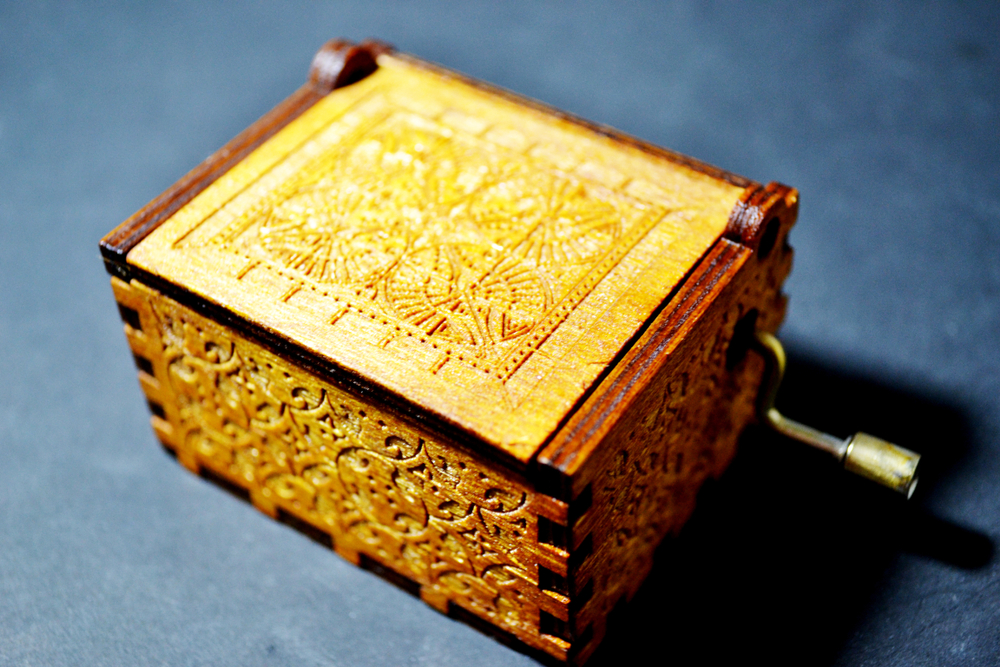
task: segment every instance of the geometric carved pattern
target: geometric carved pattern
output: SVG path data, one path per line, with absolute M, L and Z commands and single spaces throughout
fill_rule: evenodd
M 525 465 L 676 285 L 723 232 L 742 188 L 627 146 L 554 115 L 504 100 L 454 79 L 384 55 L 375 73 L 324 98 L 189 202 L 129 252 L 128 263 L 205 298 L 408 400 L 421 410 L 446 418 Z
M 249 262 L 270 262 L 306 281 L 347 299 L 361 300 L 356 309 L 377 311 L 388 332 L 404 328 L 428 346 L 441 343 L 447 358 L 466 362 L 504 382 L 617 262 L 662 216 L 607 188 L 546 168 L 505 147 L 400 109 L 382 109 L 385 100 L 372 100 L 374 121 L 359 128 L 353 137 L 328 147 L 264 196 L 211 240 L 219 246 L 247 255 Z
M 207 470 L 248 492 L 255 505 L 272 516 L 280 509 L 329 535 L 337 551 L 357 564 L 359 553 L 421 585 L 423 597 L 439 608 L 451 601 L 540 649 L 560 654 L 566 649 L 555 639 L 538 634 L 540 609 L 566 617 L 565 606 L 538 589 L 537 564 L 552 561 L 537 544 L 537 514 L 545 511 L 531 486 L 480 457 L 462 451 L 331 384 L 324 383 L 253 342 L 138 283 L 112 280 L 118 302 L 138 312 L 142 331 L 126 327 L 134 353 L 151 364 L 155 377 L 143 376 L 147 397 L 162 408 L 164 419 L 153 418 L 159 436 L 187 467 Z

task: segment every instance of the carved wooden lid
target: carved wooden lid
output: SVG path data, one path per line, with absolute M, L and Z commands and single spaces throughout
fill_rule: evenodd
M 373 75 L 329 94 L 213 183 L 129 252 L 127 262 L 188 290 L 467 431 L 521 461 L 530 460 L 606 368 L 724 230 L 744 188 L 648 152 L 558 115 L 385 53 Z

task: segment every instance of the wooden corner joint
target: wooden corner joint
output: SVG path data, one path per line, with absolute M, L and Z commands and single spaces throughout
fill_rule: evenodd
M 796 189 L 776 182 L 771 182 L 766 185 L 755 183 L 746 188 L 731 212 L 723 237 L 741 244 L 756 252 L 761 259 L 766 258 L 782 233 L 794 224 L 798 210 L 798 193 Z
M 326 94 L 336 89 L 358 81 L 373 73 L 378 67 L 376 60 L 381 53 L 393 52 L 394 48 L 390 45 L 371 40 L 358 44 L 342 39 L 334 39 L 323 45 L 313 58 L 309 72 L 309 81 L 319 93 Z

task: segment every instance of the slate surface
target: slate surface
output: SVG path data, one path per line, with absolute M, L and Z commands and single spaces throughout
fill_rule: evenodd
M 912 665 L 1000 664 L 1000 571 L 994 551 L 1000 536 L 1000 51 L 1000 9 L 996 3 L 858 3 L 816 8 L 798 3 L 505 4 L 502 9 L 457 3 L 251 5 L 207 2 L 87 6 L 42 2 L 0 4 L 0 665 L 514 665 L 533 661 L 450 619 L 183 471 L 156 446 L 97 250 L 97 239 L 303 82 L 311 53 L 330 36 L 379 36 L 402 49 L 749 176 L 795 184 L 802 192 L 789 316 L 783 333 L 792 357 L 784 409 L 843 435 L 861 427 L 927 453 L 924 480 L 911 507 L 834 473 L 823 459 L 762 433 L 749 432 L 734 467 L 707 491 L 690 526 L 662 549 L 657 567 L 593 664 L 652 654 L 656 662 L 719 664 L 761 657 L 771 664 Z

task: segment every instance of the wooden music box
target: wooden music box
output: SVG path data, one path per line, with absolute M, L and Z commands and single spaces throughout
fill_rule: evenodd
M 765 186 L 566 114 L 374 43 L 331 42 L 316 55 L 307 84 L 102 240 L 101 247 L 159 440 L 184 466 L 243 494 L 261 511 L 306 531 L 354 563 L 379 571 L 443 612 L 486 625 L 558 660 L 583 663 L 603 637 L 608 612 L 643 583 L 658 543 L 690 517 L 699 487 L 731 462 L 739 433 L 758 415 L 757 398 L 769 361 L 747 351 L 781 324 L 786 304 L 780 289 L 793 259 L 786 239 L 797 213 L 797 191 L 774 182 Z

